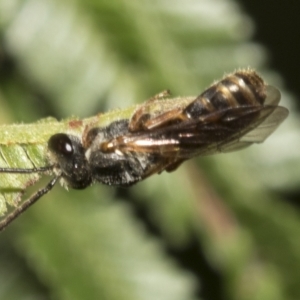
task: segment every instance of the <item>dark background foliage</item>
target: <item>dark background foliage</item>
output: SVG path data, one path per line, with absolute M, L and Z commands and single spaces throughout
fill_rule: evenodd
M 269 59 L 270 65 L 280 72 L 284 77 L 286 86 L 293 92 L 299 97 L 300 92 L 299 79 L 299 67 L 300 63 L 299 50 L 299 40 L 297 37 L 300 26 L 300 21 L 298 17 L 300 6 L 298 1 L 293 0 L 288 3 L 277 1 L 276 2 L 268 0 L 263 2 L 256 0 L 252 1 L 240 0 L 240 3 L 255 22 L 256 28 L 253 39 L 265 45 L 269 51 Z
M 299 71 L 300 65 L 300 57 L 299 52 L 300 46 L 300 42 L 297 37 L 300 29 L 300 20 L 298 16 L 298 13 L 300 9 L 300 3 L 294 0 L 287 3 L 281 1 L 277 2 L 268 0 L 263 2 L 255 0 L 254 1 L 240 0 L 240 3 L 255 22 L 256 29 L 253 36 L 253 39 L 264 45 L 268 50 L 269 54 L 268 59 L 270 67 L 277 70 L 282 74 L 286 88 L 294 94 L 295 98 L 296 109 L 299 111 L 300 107 L 300 75 Z M 285 193 L 285 199 L 293 203 L 295 208 L 299 210 L 299 198 L 300 200 L 299 188 Z

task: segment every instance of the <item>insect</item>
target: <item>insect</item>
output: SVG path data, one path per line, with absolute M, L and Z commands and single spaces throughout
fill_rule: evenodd
M 96 182 L 114 186 L 125 187 L 130 186 L 154 174 L 165 171 L 172 172 L 186 160 L 199 155 L 207 155 L 238 150 L 264 141 L 288 115 L 288 109 L 278 106 L 280 99 L 280 92 L 274 87 L 266 84 L 254 70 L 240 70 L 225 77 L 211 86 L 197 97 L 176 98 L 168 99 L 168 92 L 163 92 L 150 99 L 143 104 L 124 113 L 124 117 L 115 119 L 113 114 L 102 115 L 82 120 L 68 120 L 64 123 L 65 129 L 59 133 L 61 126 L 58 122 L 41 122 L 38 126 L 46 126 L 49 131 L 39 138 L 40 144 L 29 139 L 25 142 L 40 148 L 41 162 L 35 163 L 26 147 L 26 154 L 31 162 L 32 167 L 15 167 L 9 166 L 0 168 L 0 173 L 21 176 L 30 176 L 23 184 L 20 190 L 12 190 L 19 197 L 26 188 L 36 182 L 42 173 L 54 176 L 47 185 L 38 191 L 20 205 L 0 223 L 0 230 L 2 230 L 31 205 L 51 190 L 59 180 L 63 186 L 78 189 L 83 189 Z M 1 149 L 3 157 L 4 144 Z M 18 141 L 17 146 L 23 143 Z M 18 129 L 20 125 L 14 125 Z

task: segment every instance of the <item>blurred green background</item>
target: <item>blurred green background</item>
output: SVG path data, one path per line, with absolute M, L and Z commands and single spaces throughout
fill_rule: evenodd
M 282 92 L 282 104 L 290 109 L 291 114 L 281 127 L 263 144 L 235 153 L 195 159 L 186 163 L 174 173 L 157 175 L 129 189 L 116 189 L 97 185 L 83 191 L 67 191 L 58 186 L 13 223 L 0 237 L 0 299 L 67 299 L 136 300 L 243 299 L 259 300 L 300 299 L 300 230 L 299 193 L 300 173 L 299 132 L 300 126 L 295 98 L 286 88 L 295 93 L 299 92 L 299 48 L 296 42 L 298 28 L 293 21 L 297 3 L 293 1 L 278 5 L 272 2 L 215 0 L 86 0 L 0 0 L 0 123 L 31 122 L 50 115 L 59 118 L 76 115 L 82 118 L 114 108 L 123 108 L 134 103 L 140 103 L 162 90 L 170 89 L 174 96 L 198 95 L 215 80 L 236 69 L 250 66 L 258 70 L 268 82 L 280 88 Z

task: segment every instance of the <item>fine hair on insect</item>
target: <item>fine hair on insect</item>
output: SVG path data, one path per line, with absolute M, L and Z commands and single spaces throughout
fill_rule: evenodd
M 94 183 L 100 183 L 111 186 L 128 187 L 155 174 L 159 174 L 164 171 L 171 172 L 175 170 L 185 161 L 197 156 L 209 155 L 230 152 L 243 149 L 255 143 L 261 143 L 279 126 L 288 115 L 288 109 L 278 106 L 281 96 L 279 90 L 272 86 L 266 84 L 263 80 L 255 71 L 248 69 L 235 72 L 214 83 L 197 97 L 187 97 L 169 98 L 169 92 L 165 91 L 151 98 L 144 103 L 135 107 L 127 117 L 107 118 L 111 120 L 103 125 L 106 114 L 83 120 L 70 120 L 65 123 L 66 131 L 59 131 L 60 122 L 56 122 L 57 129 L 47 135 L 42 142 L 33 144 L 32 149 L 36 152 L 40 151 L 40 155 L 43 159 L 43 165 L 34 165 L 31 169 L 23 166 L 13 167 L 9 165 L 0 168 L 0 174 L 12 174 L 25 175 L 35 174 L 40 175 L 46 173 L 52 177 L 48 184 L 39 190 L 18 206 L 0 222 L 0 231 L 5 228 L 24 211 L 53 188 L 58 181 L 65 187 L 76 189 L 84 189 Z M 24 190 L 39 179 L 38 176 L 23 183 L 20 190 Z M 18 140 L 14 144 L 10 141 L 11 147 L 18 144 Z M 35 126 L 41 126 L 41 122 Z

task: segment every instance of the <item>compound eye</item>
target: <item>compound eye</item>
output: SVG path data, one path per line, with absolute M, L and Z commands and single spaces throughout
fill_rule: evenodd
M 67 134 L 60 133 L 52 136 L 50 138 L 48 142 L 48 146 L 50 150 L 57 154 L 59 154 L 65 156 L 70 156 L 72 155 L 74 151 L 71 139 L 69 137 Z

